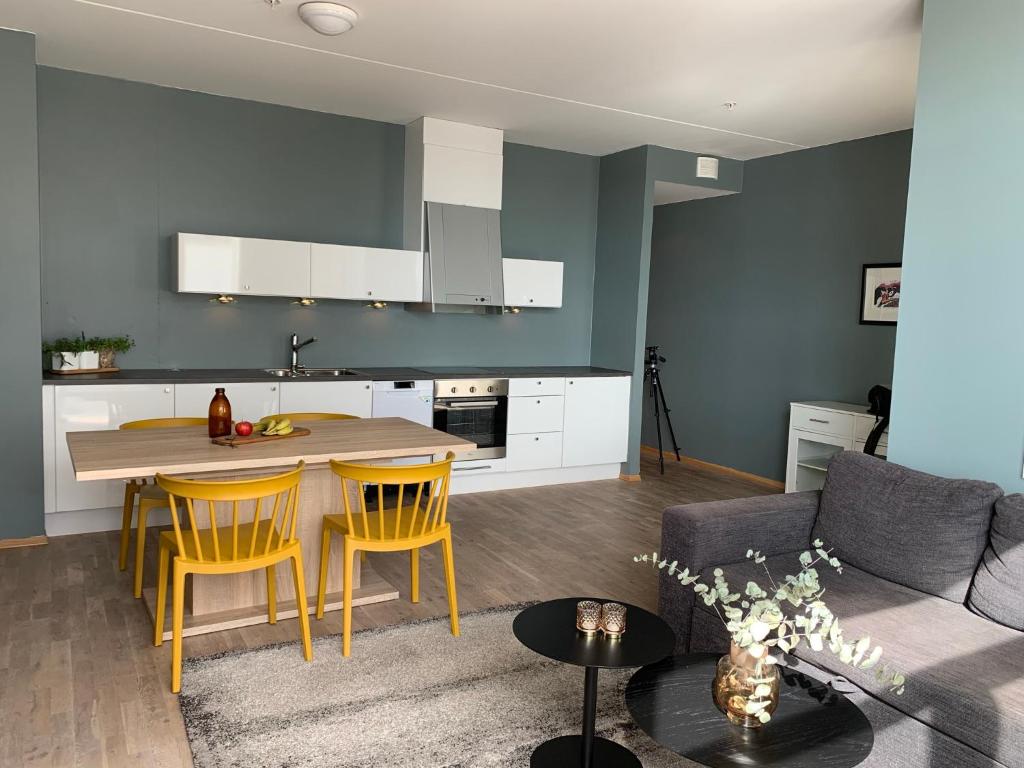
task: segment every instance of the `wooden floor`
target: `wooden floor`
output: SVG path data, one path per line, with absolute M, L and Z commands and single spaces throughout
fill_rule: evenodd
M 176 697 L 169 692 L 169 643 L 153 648 L 151 624 L 142 603 L 131 596 L 129 574 L 117 571 L 117 533 L 104 533 L 52 538 L 47 546 L 0 551 L 0 766 L 193 766 Z M 653 459 L 644 457 L 641 482 L 607 481 L 451 497 L 450 516 L 454 528 L 459 607 L 462 613 L 517 602 L 580 594 L 607 596 L 655 609 L 656 575 L 631 563 L 632 554 L 659 548 L 661 510 L 669 504 L 757 495 L 773 490 L 732 476 L 670 463 L 662 478 Z M 354 629 L 447 614 L 439 552 L 427 550 L 421 557 L 421 603 L 408 603 L 408 558 L 403 554 L 371 556 L 374 567 L 403 591 L 401 600 L 354 609 Z M 184 655 L 200 655 L 297 639 L 297 622 L 291 620 L 185 639 Z M 313 622 L 314 635 L 340 633 L 340 611 Z M 154 582 L 155 566 L 148 562 L 147 584 Z M 354 639 L 352 653 L 359 654 L 359 638 Z

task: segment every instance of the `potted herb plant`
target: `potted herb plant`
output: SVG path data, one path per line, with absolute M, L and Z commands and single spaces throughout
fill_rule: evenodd
M 872 644 L 869 636 L 847 642 L 839 623 L 822 598 L 824 593 L 816 566 L 820 563 L 842 573 L 842 565 L 819 540 L 814 540 L 813 551 L 805 551 L 799 557 L 799 572 L 776 580 L 765 564 L 766 558 L 759 551 L 747 550 L 746 557 L 763 568 L 767 580 L 765 589 L 751 579 L 742 590 L 733 591 L 720 568 L 713 569 L 713 584 L 704 583 L 699 575 L 691 575 L 688 568 L 678 569 L 678 563 L 659 559 L 658 554 L 635 556 L 634 562 L 648 563 L 676 578 L 681 586 L 690 586 L 705 605 L 714 608 L 731 637 L 730 653 L 719 660 L 712 690 L 715 703 L 733 724 L 755 728 L 769 721 L 779 701 L 779 673 L 776 667 L 783 653 L 788 653 L 804 642 L 815 652 L 827 649 L 845 664 L 864 669 L 874 668 L 876 677 L 899 696 L 904 692 L 905 676 L 880 664 L 882 648 Z
M 42 352 L 50 356 L 51 369 L 57 371 L 63 371 L 93 368 L 99 367 L 99 355 L 82 334 L 79 338 L 62 337 L 50 342 L 43 343 Z
M 98 351 L 99 358 L 97 367 L 102 368 L 112 368 L 116 367 L 116 355 L 119 353 L 126 353 L 135 345 L 134 341 L 129 335 L 120 336 L 105 338 L 94 338 L 89 340 L 90 346 Z

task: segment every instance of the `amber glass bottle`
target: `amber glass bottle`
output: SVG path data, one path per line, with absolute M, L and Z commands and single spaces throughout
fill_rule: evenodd
M 216 388 L 214 396 L 210 404 L 208 416 L 208 430 L 210 438 L 231 435 L 231 406 L 223 388 Z

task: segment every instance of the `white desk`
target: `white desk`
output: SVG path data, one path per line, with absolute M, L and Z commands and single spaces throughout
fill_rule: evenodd
M 814 490 L 823 488 L 827 464 L 834 455 L 844 450 L 863 451 L 867 439 L 876 422 L 875 417 L 868 413 L 868 406 L 830 401 L 806 401 L 791 403 L 785 492 Z M 886 456 L 888 430 L 881 436 L 876 452 L 877 456 Z

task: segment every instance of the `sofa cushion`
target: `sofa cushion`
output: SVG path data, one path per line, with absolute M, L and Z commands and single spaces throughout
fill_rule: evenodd
M 841 561 L 893 582 L 963 604 L 986 545 L 993 506 L 1003 493 L 997 485 L 981 481 L 944 479 L 859 453 L 848 451 L 838 455 L 829 465 L 813 535 L 826 543 Z
M 969 607 L 981 615 L 1015 629 L 1024 631 L 1024 494 L 1012 494 L 997 501 L 989 535 L 989 541 L 974 578 L 968 598 Z
M 1007 766 L 1024 768 L 1024 634 L 977 616 L 963 606 L 890 582 L 846 565 L 841 575 L 830 569 L 819 570 L 825 602 L 838 618 L 847 642 L 867 634 L 884 649 L 882 663 L 907 675 L 904 695 L 897 696 L 875 679 L 875 671 L 855 669 L 843 664 L 826 649 L 816 653 L 803 643 L 796 651 L 797 658 L 836 675 L 843 676 L 892 707 L 923 722 Z M 716 614 L 698 600 L 694 620 L 691 650 L 725 650 L 729 639 Z M 749 562 L 723 567 L 734 591 L 751 579 L 766 587 L 764 569 Z M 766 563 L 776 581 L 798 569 L 797 554 L 769 557 Z M 711 579 L 709 568 L 703 577 Z

